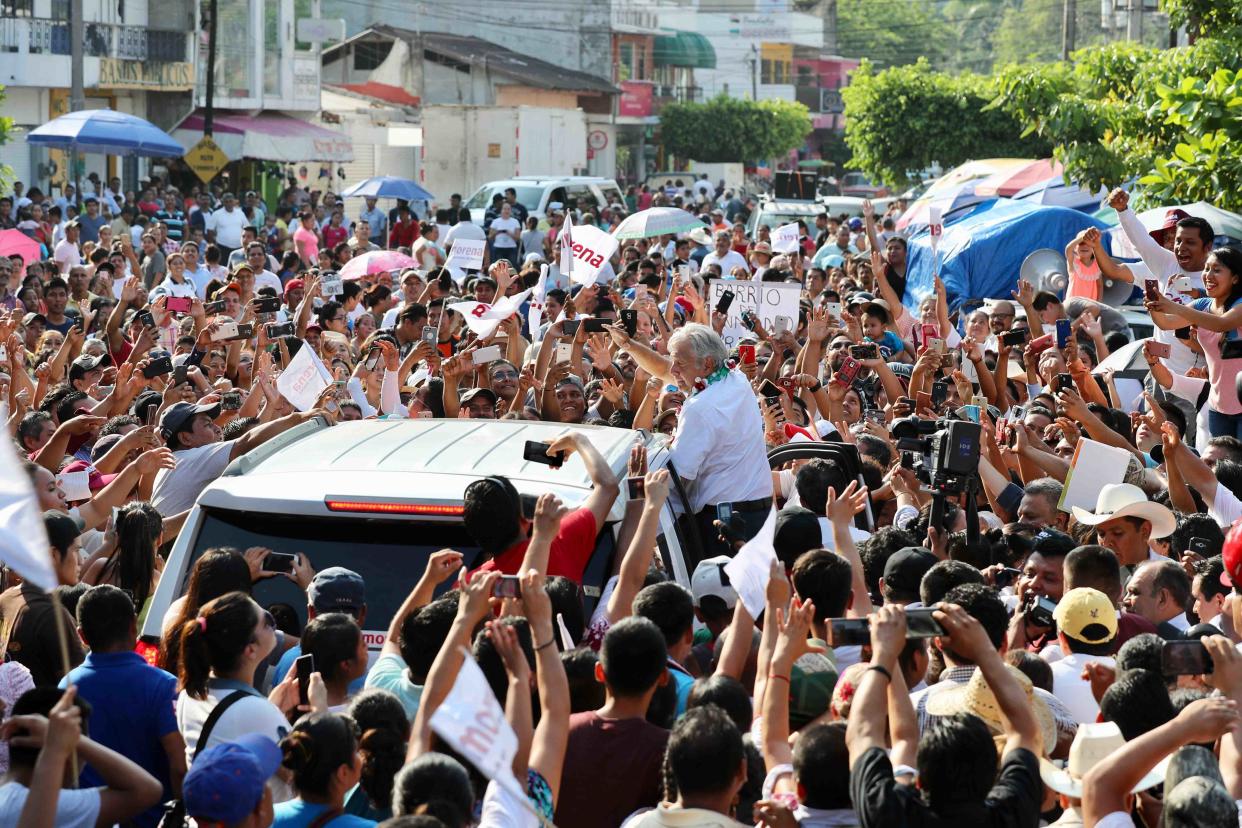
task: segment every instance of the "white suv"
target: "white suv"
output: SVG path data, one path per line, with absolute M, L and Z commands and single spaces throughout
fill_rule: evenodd
M 508 420 L 407 420 L 352 421 L 329 428 L 316 419 L 291 430 L 234 461 L 200 496 L 173 547 L 142 629 L 143 644 L 158 646 L 162 620 L 171 603 L 185 591 L 192 566 L 206 550 L 217 547 L 267 547 L 276 552 L 305 554 L 316 570 L 340 565 L 358 572 L 366 582 L 368 607 L 365 633 L 370 649 L 379 650 L 392 616 L 422 574 L 429 554 L 446 547 L 463 552 L 468 567 L 477 565 L 478 549 L 462 524 L 464 489 L 473 481 L 492 474 L 508 477 L 521 494 L 554 493 L 572 508 L 586 500 L 592 485 L 581 458 L 574 454 L 560 470 L 522 459 L 525 440 L 550 440 L 571 428 L 586 434 L 621 480 L 625 477 L 630 449 L 637 437 L 648 440 L 650 467 L 663 467 L 669 458 L 662 437 L 624 429 Z M 585 609 L 589 617 L 612 570 L 616 533 L 627 506 L 624 484 L 584 575 Z M 667 570 L 689 588 L 683 547 L 696 540 L 682 540 L 670 506 L 661 515 L 660 548 Z M 306 598 L 289 579 L 273 578 L 256 583 L 253 595 L 260 604 L 289 603 L 305 623 Z
M 576 206 L 579 198 L 584 198 L 589 209 L 597 213 L 601 209 L 615 203 L 624 204 L 623 194 L 615 180 L 598 177 L 572 177 L 525 176 L 489 182 L 480 187 L 463 205 L 470 209 L 472 222 L 482 227 L 485 213 L 497 193 L 503 194 L 510 187 L 515 188 L 517 201 L 527 209 L 529 216 L 545 219 L 549 203 L 559 202 L 567 207 Z

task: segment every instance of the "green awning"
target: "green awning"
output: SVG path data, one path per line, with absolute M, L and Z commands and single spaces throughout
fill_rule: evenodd
M 654 60 L 656 65 L 711 69 L 716 69 L 716 53 L 709 40 L 700 33 L 687 31 L 678 31 L 671 34 L 660 34 L 655 37 L 654 46 Z

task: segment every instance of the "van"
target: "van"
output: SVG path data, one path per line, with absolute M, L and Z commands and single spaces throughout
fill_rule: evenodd
M 529 216 L 534 216 L 542 220 L 546 217 L 549 204 L 559 202 L 567 207 L 576 205 L 580 198 L 584 198 L 588 209 L 598 214 L 599 210 L 612 204 L 624 204 L 623 194 L 615 180 L 598 177 L 569 177 L 522 176 L 488 182 L 475 191 L 463 205 L 471 211 L 471 221 L 482 227 L 487 208 L 491 205 L 493 196 L 511 187 L 515 189 L 517 201 L 526 208 Z
M 463 494 L 469 483 L 489 475 L 505 475 L 520 493 L 535 496 L 551 491 L 571 509 L 585 501 L 592 484 L 581 458 L 575 454 L 559 469 L 523 460 L 524 441 L 548 441 L 571 429 L 583 433 L 596 446 L 619 479 L 625 478 L 630 450 L 637 439 L 647 443 L 650 468 L 666 466 L 669 455 L 662 435 L 608 427 L 502 420 L 358 420 L 327 427 L 321 419 L 304 423 L 238 458 L 202 492 L 172 547 L 141 631 L 144 650 L 159 644 L 163 619 L 173 601 L 185 592 L 192 567 L 205 551 L 218 547 L 266 547 L 275 552 L 305 555 L 316 571 L 339 565 L 358 572 L 366 582 L 368 604 L 364 635 L 373 654 L 382 646 L 391 618 L 422 575 L 430 554 L 446 547 L 462 552 L 468 569 L 480 564 L 478 548 L 463 526 Z M 589 618 L 613 569 L 617 532 L 626 509 L 626 486 L 622 485 L 583 577 L 584 611 Z M 666 570 L 688 589 L 688 545 L 668 504 L 661 515 L 659 543 Z M 255 583 L 253 593 L 260 605 L 287 604 L 306 622 L 306 596 L 292 581 L 278 576 Z

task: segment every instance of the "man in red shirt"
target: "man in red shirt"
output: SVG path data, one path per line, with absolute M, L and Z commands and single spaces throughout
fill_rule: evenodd
M 596 538 L 619 492 L 619 481 L 605 459 L 583 433 L 570 431 L 549 443 L 548 453 L 560 453 L 566 459 L 575 451 L 581 457 L 592 482 L 592 492 L 578 509 L 565 513 L 557 501 L 548 518 L 559 517 L 560 526 L 546 553 L 546 570 L 536 565 L 547 577 L 564 576 L 580 584 L 586 566 L 595 547 Z M 511 575 L 531 569 L 531 564 L 523 564 L 529 544 L 532 521 L 524 512 L 518 492 L 506 477 L 492 476 L 471 483 L 464 493 L 464 525 L 479 547 L 486 561 L 474 571 L 498 570 Z

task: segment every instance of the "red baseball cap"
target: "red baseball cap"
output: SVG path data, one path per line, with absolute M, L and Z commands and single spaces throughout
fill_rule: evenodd
M 1236 583 L 1242 583 L 1242 518 L 1233 524 L 1226 536 L 1222 549 L 1222 556 L 1224 568 L 1220 581 L 1222 585 L 1231 587 Z
M 63 473 L 85 471 L 89 471 L 88 483 L 89 487 L 93 492 L 103 488 L 113 481 L 117 476 L 116 474 L 103 474 L 94 469 L 88 462 L 78 460 L 67 464 L 62 470 Z

